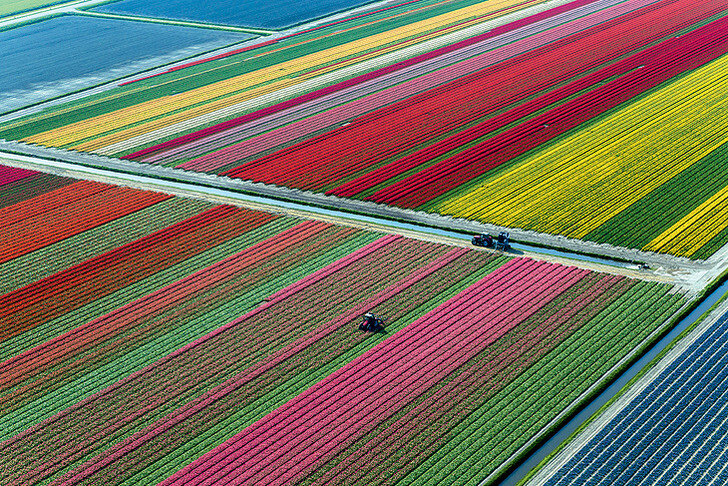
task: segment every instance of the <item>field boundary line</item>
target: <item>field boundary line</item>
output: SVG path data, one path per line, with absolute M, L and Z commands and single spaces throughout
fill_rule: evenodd
M 229 31 L 254 34 L 267 36 L 278 33 L 278 31 L 266 29 L 251 28 L 234 26 L 229 25 L 198 22 L 151 17 L 95 12 L 74 8 L 70 13 L 75 15 L 79 15 L 120 20 L 165 24 L 183 27 L 200 28 Z
M 157 177 L 118 171 L 61 161 L 55 161 L 21 155 L 0 152 L 0 163 L 11 166 L 50 173 L 57 175 L 125 186 L 143 190 L 149 190 L 221 204 L 231 204 L 278 214 L 316 220 L 373 231 L 402 235 L 416 239 L 489 252 L 494 250 L 472 247 L 469 235 L 412 223 L 399 223 L 372 215 L 366 216 L 330 208 L 320 208 L 294 202 L 288 202 L 258 194 L 248 194 L 229 189 L 181 181 L 164 180 Z M 535 248 L 520 249 L 516 244 L 516 250 L 508 254 L 516 256 L 526 256 L 538 261 L 548 261 L 604 273 L 623 276 L 634 279 L 679 285 L 676 279 L 650 272 L 638 271 L 635 266 L 620 266 L 607 260 L 600 261 L 596 258 L 588 261 L 571 258 L 568 254 Z
M 225 190 L 273 199 L 268 203 L 277 206 L 293 203 L 309 206 L 308 211 L 314 213 L 324 210 L 341 211 L 354 214 L 348 219 L 373 218 L 388 226 L 414 225 L 418 227 L 449 231 L 469 235 L 485 232 L 496 235 L 501 231 L 509 231 L 514 242 L 575 254 L 573 258 L 600 261 L 607 267 L 621 266 L 637 269 L 637 265 L 629 262 L 647 262 L 653 270 L 648 272 L 668 283 L 679 286 L 692 294 L 697 294 L 728 266 L 728 244 L 707 261 L 695 261 L 682 257 L 653 253 L 572 239 L 566 237 L 472 221 L 419 211 L 388 206 L 368 201 L 354 200 L 221 176 L 194 172 L 118 159 L 91 154 L 0 140 L 0 156 L 20 155 L 38 159 L 34 163 L 51 167 L 55 161 L 75 165 L 108 170 L 137 177 L 150 177 L 158 181 L 158 186 L 176 182 Z M 535 253 L 550 253 L 536 248 L 525 248 Z

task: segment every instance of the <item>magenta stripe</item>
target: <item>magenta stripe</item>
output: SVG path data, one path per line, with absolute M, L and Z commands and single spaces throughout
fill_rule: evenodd
M 368 423 L 367 417 L 381 417 L 380 412 L 398 408 L 392 405 L 426 383 L 428 387 L 455 369 L 488 344 L 589 272 L 518 259 L 510 262 L 351 363 L 244 431 L 166 480 L 161 484 L 215 484 L 244 462 L 245 471 L 236 471 L 235 484 L 243 482 L 258 474 L 255 480 L 289 480 L 291 474 L 275 478 L 286 469 L 277 469 L 285 464 L 294 465 L 294 472 L 305 469 L 307 464 L 346 445 L 339 441 L 341 434 L 349 436 Z M 512 310 L 513 315 L 498 322 L 483 322 L 483 312 L 490 312 L 494 306 Z M 533 301 L 535 305 L 513 308 L 515 296 Z M 509 287 L 504 281 L 508 277 L 518 284 Z M 285 445 L 277 440 L 285 434 L 289 439 Z M 344 404 L 356 396 L 356 404 Z M 315 429 L 306 424 L 317 422 Z M 313 443 L 315 448 L 304 449 Z M 372 372 L 363 374 L 362 368 Z M 390 370 L 403 370 L 395 374 Z
M 351 118 L 377 109 L 431 88 L 472 73 L 585 29 L 655 2 L 657 0 L 638 0 L 615 6 L 578 19 L 565 25 L 561 25 L 514 42 L 510 35 L 501 40 L 505 45 L 469 59 L 340 106 L 316 115 L 221 149 L 217 151 L 179 165 L 179 168 L 198 171 L 209 171 L 238 161 L 340 123 Z M 225 132 L 225 138 L 229 138 L 234 132 Z M 149 158 L 146 162 L 156 162 L 157 158 Z M 163 153 L 160 159 L 166 159 Z
M 0 186 L 6 185 L 38 173 L 39 172 L 24 169 L 0 165 Z
M 204 137 L 242 124 L 264 116 L 346 88 L 377 77 L 394 72 L 401 69 L 418 63 L 453 51 L 529 24 L 555 15 L 571 8 L 595 1 L 593 0 L 576 0 L 575 2 L 496 28 L 489 32 L 456 43 L 377 70 L 372 72 L 349 79 L 336 84 L 277 104 L 195 132 L 133 153 L 123 157 L 125 159 L 137 159 L 156 152 L 179 146 Z
M 381 366 L 395 369 L 421 362 L 423 358 L 427 360 L 433 349 L 437 349 L 441 353 L 447 352 L 448 348 L 437 336 L 445 325 L 450 322 L 459 327 L 452 330 L 453 338 L 459 335 L 481 317 L 474 307 L 468 308 L 473 299 L 478 299 L 496 292 L 499 300 L 507 303 L 507 294 L 511 294 L 506 286 L 505 293 L 501 293 L 487 285 L 478 285 L 468 295 L 458 299 L 454 306 L 455 314 L 441 313 L 430 316 L 429 334 L 425 334 L 426 330 L 409 327 L 410 332 L 401 335 L 411 335 L 403 342 L 393 339 L 388 341 L 388 346 L 381 346 L 376 352 L 368 354 L 371 359 L 355 363 L 348 367 L 350 372 L 348 378 L 342 374 L 340 383 L 346 387 L 345 392 L 354 394 L 350 396 L 365 397 L 367 393 L 357 395 L 355 387 L 362 386 L 369 391 L 375 391 L 383 385 L 380 381 L 372 386 L 371 378 L 366 378 L 369 374 L 358 373 L 358 369 L 362 367 L 374 371 L 374 375 L 379 376 Z M 263 445 L 271 445 L 280 434 L 288 433 L 295 418 L 300 416 L 302 420 L 309 420 L 317 415 L 311 406 L 298 403 L 295 407 L 289 408 L 288 416 L 280 425 L 284 428 L 273 431 L 269 426 L 265 427 L 262 437 L 257 442 Z M 321 398 L 324 402 L 315 406 L 319 409 L 329 407 L 336 409 L 337 401 L 327 397 L 325 392 Z M 525 279 L 529 269 L 535 269 L 534 264 L 530 263 L 521 267 L 517 273 Z M 407 376 L 391 376 L 396 380 L 388 386 L 396 386 Z M 469 322 L 458 323 L 461 318 L 470 313 Z M 487 340 L 487 329 L 480 329 L 480 334 L 484 334 Z M 249 443 L 244 449 L 248 449 L 255 444 Z M 466 344 L 462 341 L 457 341 L 458 346 Z M 365 377 L 360 379 L 352 378 L 357 375 Z M 515 295 L 520 290 L 512 289 Z M 430 349 L 421 349 L 423 345 Z M 402 362 L 395 361 L 398 357 Z M 419 350 L 417 342 L 421 343 Z M 393 366 L 400 363 L 400 367 Z M 347 399 L 340 396 L 339 399 Z

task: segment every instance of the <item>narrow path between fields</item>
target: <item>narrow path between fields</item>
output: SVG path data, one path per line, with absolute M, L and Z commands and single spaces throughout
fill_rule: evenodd
M 145 164 L 95 155 L 0 140 L 0 154 L 11 163 L 32 163 L 37 167 L 54 167 L 55 161 L 70 164 L 63 169 L 83 170 L 83 166 L 110 171 L 105 177 L 116 177 L 119 183 L 130 184 L 130 179 L 149 178 L 155 180 L 156 190 L 173 190 L 173 183 L 184 183 L 189 190 L 201 192 L 217 189 L 256 196 L 262 204 L 281 207 L 292 203 L 304 206 L 308 213 L 324 214 L 325 210 L 340 212 L 337 217 L 353 219 L 364 216 L 384 226 L 407 229 L 406 224 L 418 231 L 432 228 L 468 235 L 484 232 L 497 235 L 499 231 L 508 230 L 515 242 L 544 248 L 525 248 L 533 253 L 567 257 L 566 253 L 576 253 L 570 258 L 598 262 L 609 268 L 620 266 L 639 275 L 651 275 L 655 279 L 675 284 L 691 294 L 697 294 L 728 268 L 728 244 L 707 260 L 699 261 L 584 241 L 514 228 L 508 228 L 440 215 L 387 206 L 371 202 L 341 198 L 225 177 Z M 637 265 L 629 262 L 646 262 L 651 270 L 636 272 Z M 611 261 L 624 262 L 616 265 Z
M 27 147 L 31 149 L 49 150 L 64 157 L 51 160 L 30 154 L 22 155 L 16 153 L 0 152 L 0 162 L 6 165 L 52 173 L 58 175 L 92 180 L 137 188 L 164 192 L 185 197 L 198 198 L 218 203 L 233 204 L 266 211 L 408 236 L 414 238 L 457 246 L 472 247 L 470 240 L 472 234 L 482 231 L 482 225 L 475 223 L 471 229 L 467 220 L 451 227 L 421 224 L 422 213 L 406 210 L 405 217 L 411 213 L 416 216 L 408 220 L 403 217 L 394 220 L 390 217 L 383 217 L 376 211 L 367 211 L 369 205 L 379 210 L 403 210 L 365 203 L 365 210 L 347 211 L 345 204 L 342 208 L 316 206 L 304 199 L 289 198 L 270 197 L 269 191 L 249 190 L 251 186 L 274 190 L 278 188 L 212 176 L 139 164 L 138 171 L 130 170 L 128 161 L 118 161 L 121 166 L 106 166 L 75 162 L 67 155 L 77 155 L 85 159 L 105 159 L 101 157 L 36 147 Z M 552 261 L 597 271 L 622 275 L 637 279 L 670 283 L 690 294 L 696 294 L 699 289 L 694 288 L 694 275 L 689 269 L 673 264 L 669 267 L 655 267 L 650 270 L 639 270 L 637 265 L 550 248 L 532 246 L 518 241 L 514 246 L 513 254 L 528 256 L 535 259 Z M 0 141 L 0 149 L 7 149 L 7 142 Z M 286 190 L 295 195 L 303 192 Z M 170 173 L 175 177 L 165 177 Z M 361 201 L 348 201 L 353 204 Z M 116 159 L 106 159 L 112 162 Z
M 172 25 L 184 27 L 202 28 L 218 30 L 231 31 L 261 35 L 271 35 L 277 33 L 277 31 L 218 24 L 205 23 L 180 20 L 176 20 L 153 17 L 136 16 L 108 13 L 94 12 L 86 10 L 72 9 L 71 13 L 78 15 L 113 19 L 120 20 L 145 22 Z

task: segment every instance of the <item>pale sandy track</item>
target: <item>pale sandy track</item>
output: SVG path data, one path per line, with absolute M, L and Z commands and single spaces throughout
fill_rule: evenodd
M 4 164 L 78 178 L 88 179 L 223 203 L 233 204 L 285 214 L 366 228 L 384 232 L 403 234 L 416 238 L 469 247 L 468 238 L 456 235 L 442 235 L 443 231 L 468 235 L 485 231 L 494 235 L 505 228 L 416 211 L 400 209 L 363 201 L 350 200 L 221 177 L 61 150 L 30 146 L 13 142 L 0 142 L 0 160 Z M 536 248 L 516 253 L 532 257 L 640 279 L 670 283 L 691 295 L 695 295 L 728 265 L 728 252 L 725 248 L 707 262 L 697 262 L 665 255 L 660 255 L 515 229 L 508 229 L 515 241 L 579 253 L 587 253 L 608 258 L 592 262 L 575 259 L 551 250 L 540 251 Z M 637 270 L 636 265 L 614 264 L 608 259 L 616 256 L 624 260 L 649 261 L 652 270 Z

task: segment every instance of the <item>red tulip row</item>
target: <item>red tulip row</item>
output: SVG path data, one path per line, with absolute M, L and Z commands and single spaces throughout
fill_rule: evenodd
M 539 21 L 532 25 L 523 24 L 516 29 L 428 60 L 330 95 L 279 112 L 280 116 L 275 120 L 270 116 L 230 129 L 154 156 L 144 158 L 144 162 L 154 164 L 189 160 L 176 166 L 187 170 L 208 172 L 239 165 L 241 160 L 247 160 L 254 155 L 307 138 L 369 112 L 529 51 L 642 7 L 655 0 L 632 0 L 623 4 L 616 0 L 595 0 L 584 6 L 569 4 L 566 13 Z M 312 115 L 301 119 L 303 112 Z
M 319 191 L 322 186 L 363 170 L 399 153 L 510 105 L 648 44 L 725 8 L 728 4 L 726 0 L 710 5 L 694 0 L 665 0 L 585 30 L 562 40 L 537 49 L 355 119 L 349 124 L 228 171 L 225 175 Z
M 4 263 L 18 257 L 118 218 L 165 200 L 171 196 L 125 188 L 115 187 L 76 201 L 26 219 L 21 223 L 0 229 L 0 240 L 4 242 L 0 251 L 0 263 Z
M 0 210 L 0 228 L 4 228 L 14 224 L 22 225 L 30 218 L 56 210 L 62 210 L 65 206 L 74 203 L 79 203 L 84 199 L 112 189 L 113 187 L 106 184 L 90 181 L 77 181 L 72 184 L 64 186 L 49 192 L 28 198 L 13 205 Z
M 218 206 L 172 226 L 151 234 L 0 297 L 0 321 L 3 325 L 0 340 L 6 339 L 105 295 L 214 246 L 237 236 L 243 232 L 275 219 L 272 215 L 247 211 L 228 206 Z M 77 221 L 79 217 L 90 218 L 96 211 L 110 220 L 164 199 L 169 196 L 133 190 L 117 191 L 118 197 L 96 201 L 96 206 L 92 209 L 85 199 L 77 214 L 61 212 L 50 219 L 49 224 L 59 220 Z M 67 237 L 67 231 L 57 238 Z
M 605 79 L 625 72 L 618 78 L 507 131 L 489 139 L 377 192 L 368 198 L 374 201 L 406 207 L 416 207 L 559 135 L 584 122 L 684 72 L 700 66 L 728 52 L 728 19 L 723 18 L 679 38 L 675 38 L 591 75 L 595 79 Z M 384 178 L 403 173 L 411 168 L 445 154 L 456 147 L 490 133 L 495 128 L 505 126 L 514 116 L 508 112 L 427 149 L 423 150 L 383 168 L 377 177 Z M 554 96 L 565 98 L 583 86 L 581 80 L 553 92 Z M 537 99 L 531 102 L 534 112 L 543 101 Z M 366 183 L 371 188 L 378 179 Z
M 374 187 L 390 179 L 431 161 L 521 119 L 537 112 L 555 103 L 559 103 L 583 90 L 591 88 L 610 78 L 624 75 L 637 68 L 648 66 L 653 70 L 660 65 L 668 67 L 661 77 L 649 77 L 647 72 L 640 71 L 637 75 L 649 80 L 652 84 L 643 84 L 641 89 L 646 89 L 657 83 L 708 59 L 707 54 L 721 52 L 721 39 L 714 35 L 724 26 L 711 24 L 708 29 L 711 33 L 694 31 L 679 38 L 674 38 L 640 52 L 536 98 L 436 143 L 377 169 L 327 192 L 342 197 L 349 197 Z M 369 199 L 383 202 L 393 189 L 387 188 L 376 193 Z M 509 134 L 519 133 L 519 129 L 512 129 Z M 410 184 L 417 176 L 405 179 Z M 403 181 L 398 187 L 409 187 Z M 539 120 L 543 120 L 549 115 L 543 115 Z M 547 123 L 540 123 L 541 128 Z
M 173 148 L 185 145 L 217 133 L 222 132 L 241 125 L 307 102 L 345 89 L 400 70 L 488 39 L 554 16 L 589 3 L 594 0 L 576 0 L 576 1 L 497 27 L 486 33 L 466 39 L 373 71 L 291 99 L 221 123 L 191 133 L 138 151 L 123 157 L 125 159 L 142 160 L 149 155 L 161 153 Z

